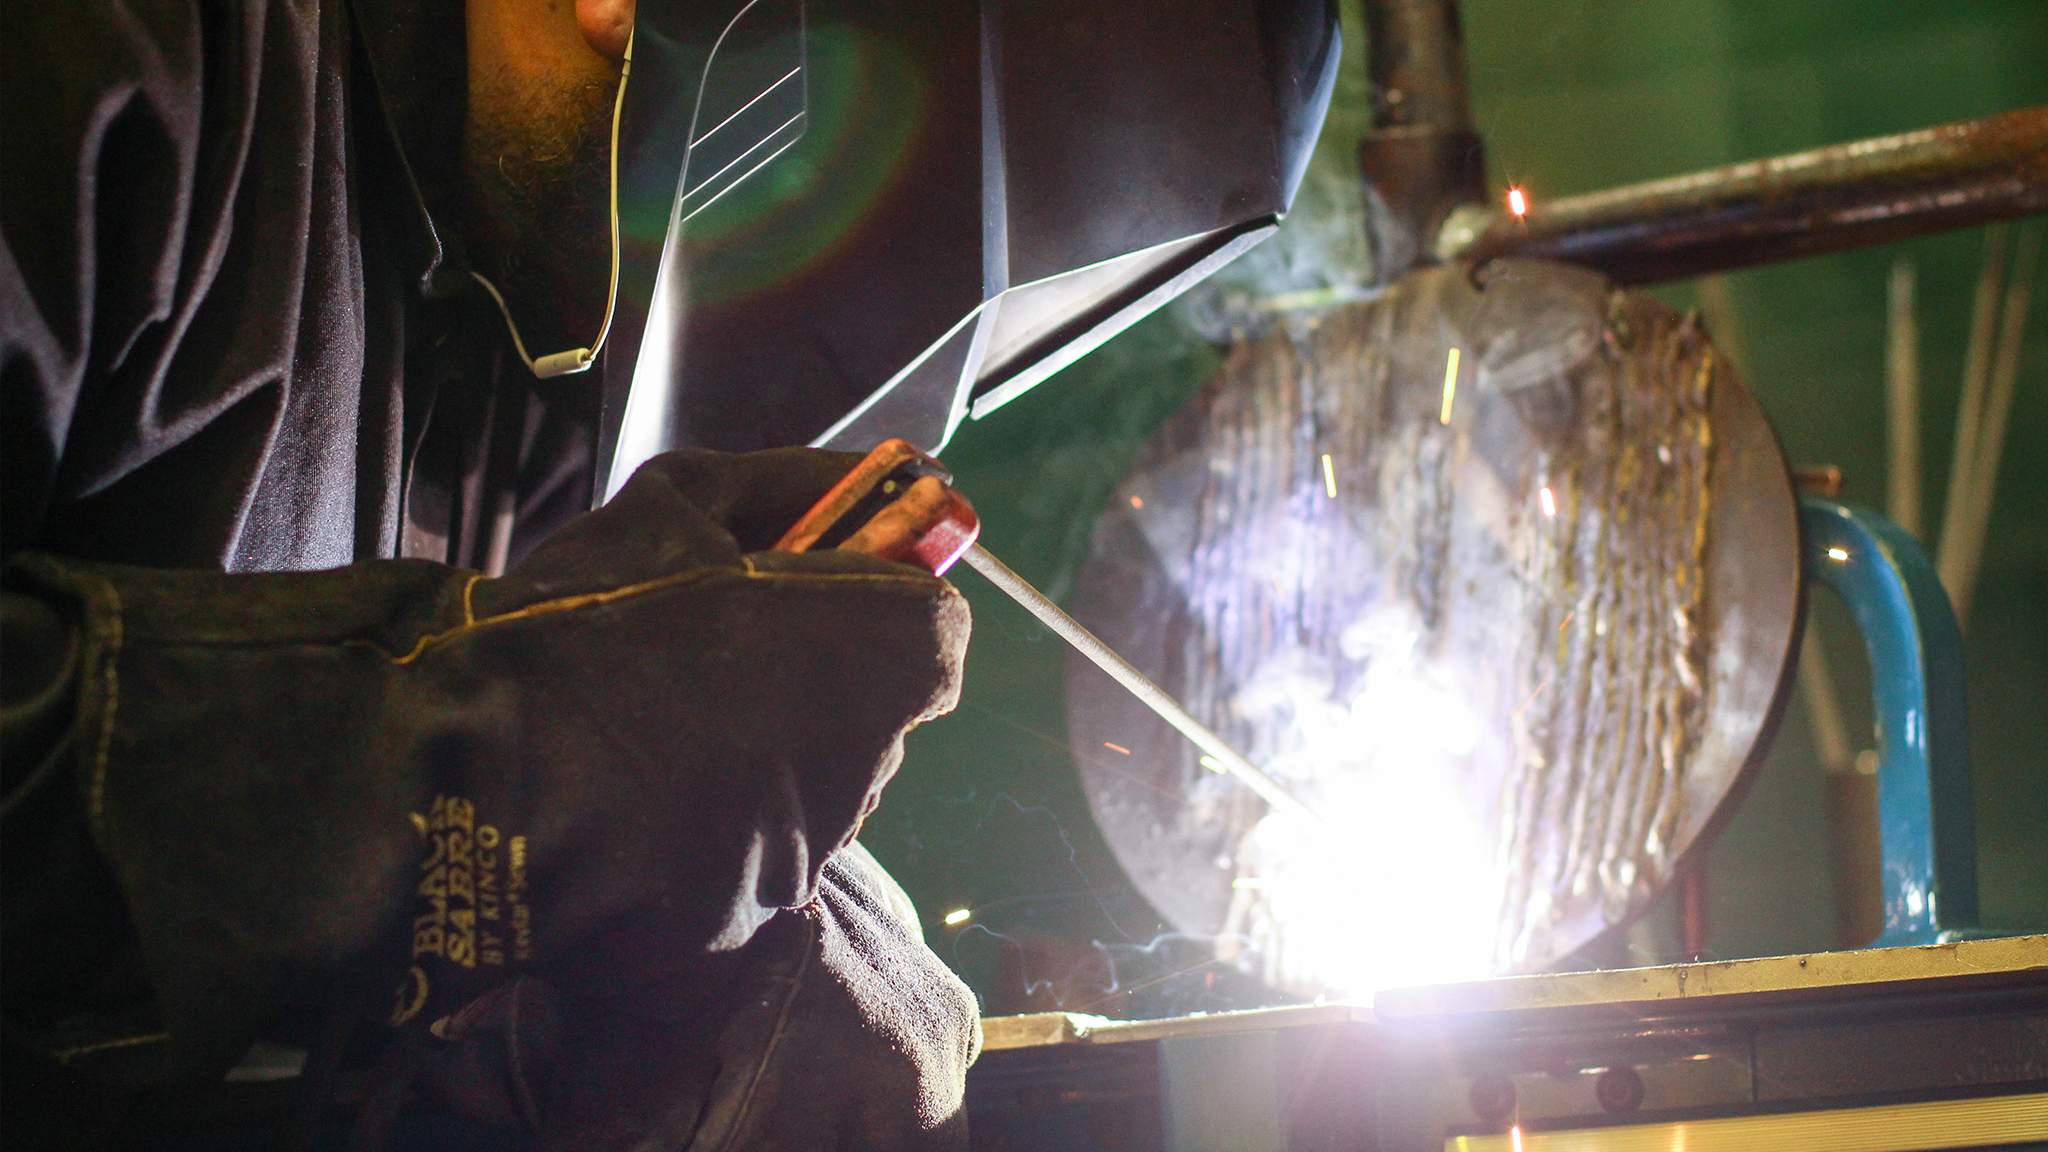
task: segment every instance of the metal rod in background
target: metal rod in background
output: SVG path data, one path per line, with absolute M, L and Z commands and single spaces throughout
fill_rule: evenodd
M 1125 688 L 1130 693 L 1273 807 L 1318 823 L 1322 819 L 1272 777 L 1246 759 L 1193 716 L 1168 693 L 1051 600 L 980 545 L 972 546 L 964 556 L 965 562 Z
M 1505 256 L 1546 258 L 1595 268 L 1621 284 L 1648 283 L 1882 243 L 1925 233 L 2048 211 L 2048 105 L 2013 110 L 1987 117 L 1548 201 L 1536 195 L 1524 221 L 1499 213 L 1477 236 L 1450 254 L 1479 263 Z
M 1457 205 L 1486 200 L 1484 149 L 1471 124 L 1458 0 L 1366 0 L 1362 5 L 1370 103 L 1370 130 L 1358 143 L 1357 159 L 1364 182 L 1364 212 L 1374 283 L 1386 285 L 1431 256 L 1435 237 Z

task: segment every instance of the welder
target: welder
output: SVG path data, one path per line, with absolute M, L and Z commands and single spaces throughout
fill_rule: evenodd
M 956 703 L 969 624 L 964 599 L 934 574 L 840 549 L 791 556 L 770 547 L 859 457 L 816 449 L 658 452 L 619 483 L 592 373 L 620 302 L 620 121 L 630 83 L 674 99 L 631 0 L 121 4 L 23 6 L 0 39 L 0 430 L 4 430 L 4 1025 L 8 1146 L 125 1144 L 272 1115 L 303 1136 L 344 1115 L 373 1144 L 413 1102 L 551 1147 L 959 1147 L 964 1141 L 963 1083 L 980 1037 L 973 996 L 925 946 L 909 899 L 853 839 L 901 759 L 904 733 Z

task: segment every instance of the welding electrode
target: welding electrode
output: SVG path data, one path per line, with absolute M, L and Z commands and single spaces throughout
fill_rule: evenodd
M 950 475 L 939 462 L 899 438 L 880 443 L 774 545 L 778 551 L 803 552 L 816 547 L 843 547 L 922 567 L 939 576 L 961 558 L 1203 751 L 1220 770 L 1237 778 L 1273 807 L 1317 824 L 1321 819 L 1269 775 L 1254 765 L 1188 712 L 1173 697 L 1038 590 L 975 541 L 980 525 L 970 503 L 950 488 Z
M 1321 819 L 1272 777 L 1259 769 L 1183 708 L 1171 695 L 987 550 L 976 543 L 966 551 L 963 560 L 1116 681 L 1140 701 L 1273 807 L 1316 822 Z

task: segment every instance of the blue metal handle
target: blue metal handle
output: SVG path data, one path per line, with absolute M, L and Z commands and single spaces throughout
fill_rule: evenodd
M 1801 499 L 1804 572 L 1833 590 L 1849 606 L 1867 645 L 1879 742 L 1878 792 L 1883 880 L 1884 929 L 1879 946 L 1940 943 L 1978 933 L 1973 797 L 1968 762 L 1960 634 L 1949 599 L 1927 554 L 1910 534 L 1875 512 L 1808 495 Z

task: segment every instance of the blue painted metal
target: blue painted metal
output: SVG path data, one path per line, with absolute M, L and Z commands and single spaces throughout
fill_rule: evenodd
M 1883 885 L 1884 928 L 1878 946 L 1931 944 L 1979 935 L 1973 805 L 1967 750 L 1961 638 L 1950 601 L 1929 558 L 1916 540 L 1882 514 L 1809 495 L 1801 498 L 1804 570 L 1808 576 L 1833 590 L 1849 607 L 1865 640 L 1871 671 L 1879 746 L 1878 788 Z

